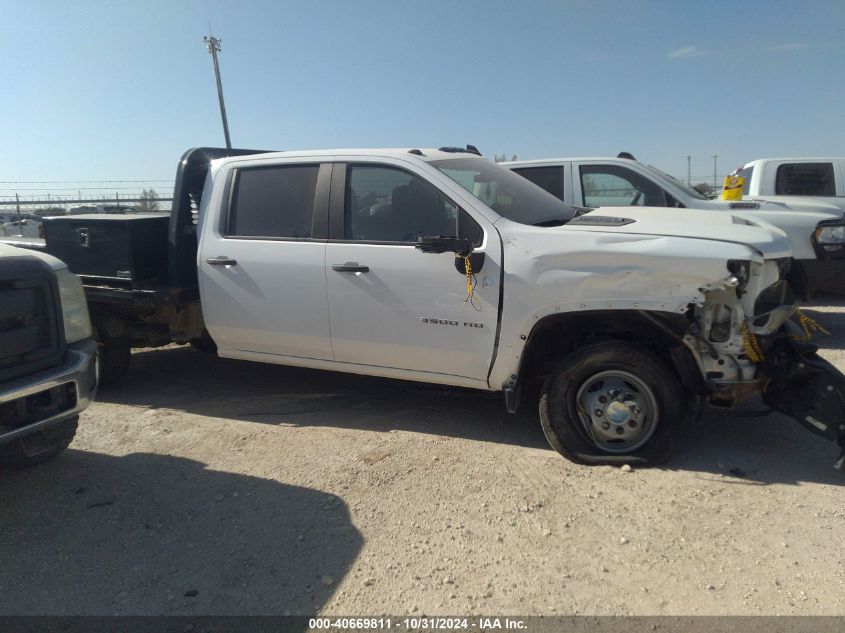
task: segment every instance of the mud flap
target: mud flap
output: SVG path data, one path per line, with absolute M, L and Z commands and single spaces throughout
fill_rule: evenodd
M 838 444 L 842 451 L 834 467 L 841 470 L 845 461 L 845 376 L 834 366 L 817 355 L 817 346 L 784 338 L 770 352 L 760 368 L 768 375 L 769 381 L 763 394 L 763 400 L 768 406 L 793 418 L 810 431 Z

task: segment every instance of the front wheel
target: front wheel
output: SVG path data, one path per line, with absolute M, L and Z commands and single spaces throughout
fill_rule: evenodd
M 671 436 L 691 407 L 691 397 L 680 384 L 674 372 L 659 358 L 643 347 L 621 341 L 607 341 L 586 346 L 571 353 L 546 380 L 540 402 L 540 420 L 545 435 L 551 446 L 569 460 L 584 464 L 609 464 L 634 463 L 644 466 L 657 464 L 665 460 L 670 450 Z

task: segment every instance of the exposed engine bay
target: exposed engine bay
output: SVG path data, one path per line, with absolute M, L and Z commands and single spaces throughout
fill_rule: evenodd
M 795 419 L 810 431 L 837 443 L 843 449 L 835 467 L 841 469 L 845 460 L 845 376 L 817 354 L 818 347 L 812 343 L 813 335 L 827 332 L 799 309 L 789 277 L 791 259 L 757 262 L 733 260 L 728 264 L 731 274 L 721 282 L 703 290 L 704 301 L 692 307 L 692 324 L 683 341 L 695 358 L 712 392 L 708 399 L 713 406 L 731 407 L 740 402 L 760 395 L 766 405 Z

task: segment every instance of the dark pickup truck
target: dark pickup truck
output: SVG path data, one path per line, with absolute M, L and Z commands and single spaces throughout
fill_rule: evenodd
M 0 467 L 23 467 L 41 462 L 56 455 L 69 445 L 76 432 L 79 415 L 95 397 L 97 383 L 97 356 L 84 296 L 79 280 L 62 262 L 48 255 L 0 244 Z

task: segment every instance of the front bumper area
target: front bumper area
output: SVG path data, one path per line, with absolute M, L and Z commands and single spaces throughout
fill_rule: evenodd
M 0 445 L 62 422 L 78 414 L 90 405 L 96 394 L 98 378 L 97 359 L 97 345 L 93 340 L 88 339 L 67 346 L 64 364 L 0 385 Z
M 834 467 L 841 469 L 845 460 L 845 375 L 830 363 L 818 356 L 816 345 L 789 337 L 782 337 L 770 349 L 765 360 L 761 365 L 761 369 L 768 378 L 768 382 L 763 392 L 763 400 L 768 406 L 793 418 L 808 430 L 838 444 L 842 452 Z

